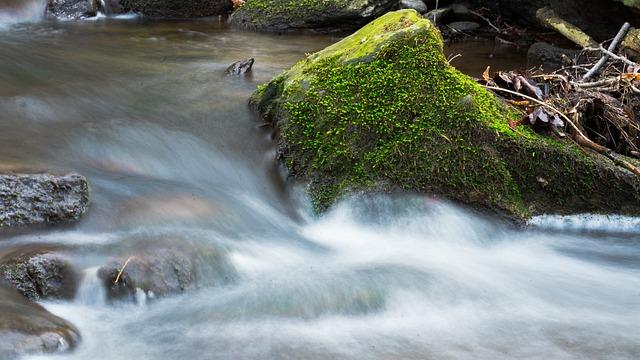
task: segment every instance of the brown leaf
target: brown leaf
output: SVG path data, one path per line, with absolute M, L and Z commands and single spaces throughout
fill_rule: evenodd
M 485 82 L 490 82 L 490 66 L 487 66 L 486 70 L 483 72 L 482 77 Z

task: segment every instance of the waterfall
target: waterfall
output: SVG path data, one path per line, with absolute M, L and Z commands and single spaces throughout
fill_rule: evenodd
M 83 270 L 83 276 L 76 298 L 76 302 L 86 305 L 105 305 L 106 295 L 103 283 L 98 277 L 97 275 L 99 267 L 94 267 Z
M 112 15 L 113 13 L 109 0 L 99 0 L 99 12 L 106 16 Z
M 34 22 L 43 18 L 46 5 L 46 0 L 10 0 L 6 1 L 0 2 L 0 30 L 5 29 L 17 23 L 30 22 Z

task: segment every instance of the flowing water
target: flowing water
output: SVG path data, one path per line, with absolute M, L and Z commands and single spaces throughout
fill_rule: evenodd
M 286 183 L 274 159 L 274 146 L 269 134 L 245 106 L 254 88 L 310 53 L 339 39 L 328 35 L 266 35 L 231 30 L 217 20 L 152 22 L 136 19 L 30 23 L 29 12 L 3 11 L 0 20 L 6 27 L 0 33 L 0 169 L 43 169 L 80 172 L 89 178 L 92 196 L 90 211 L 79 224 L 60 228 L 0 235 L 2 248 L 28 244 L 54 244 L 66 247 L 85 276 L 74 302 L 45 302 L 47 309 L 75 323 L 82 335 L 81 345 L 69 354 L 31 358 L 72 359 L 543 359 L 640 359 L 640 219 L 617 217 L 540 217 L 527 230 L 516 230 L 463 209 L 419 195 L 391 196 L 346 200 L 323 217 L 312 216 L 302 189 Z M 182 245 L 218 254 L 215 263 L 203 263 L 201 288 L 178 296 L 152 300 L 140 295 L 138 303 L 108 303 L 95 273 L 111 257 Z M 449 50 L 453 53 L 471 49 L 472 55 L 455 61 L 467 71 L 479 74 L 487 64 L 493 45 L 474 45 Z M 251 77 L 229 78 L 222 75 L 228 63 L 251 56 L 257 61 Z M 522 66 L 521 56 L 511 61 Z

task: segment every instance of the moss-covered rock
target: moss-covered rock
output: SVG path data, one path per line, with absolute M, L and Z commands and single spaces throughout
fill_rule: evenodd
M 519 116 L 471 79 L 450 66 L 443 55 L 441 36 L 431 23 L 409 9 L 386 14 L 345 39 L 309 57 L 256 91 L 250 104 L 278 130 L 279 156 L 294 177 L 310 181 L 310 190 L 316 209 L 323 210 L 340 197 L 354 191 L 382 191 L 403 190 L 429 193 L 522 218 L 538 213 L 607 212 L 638 213 L 640 209 L 640 181 L 634 176 L 618 168 L 601 156 L 589 154 L 571 143 L 543 137 L 522 126 L 512 132 L 508 122 Z
M 270 31 L 279 31 L 296 29 L 321 28 L 355 28 L 399 6 L 397 0 L 247 0 L 245 4 L 232 15 L 230 22 L 234 25 L 255 30 Z
M 147 16 L 154 17 L 189 18 L 196 17 L 202 17 L 218 15 L 226 15 L 231 11 L 233 6 L 231 0 L 133 0 L 119 0 L 119 10 L 124 12 L 131 11 L 143 14 Z

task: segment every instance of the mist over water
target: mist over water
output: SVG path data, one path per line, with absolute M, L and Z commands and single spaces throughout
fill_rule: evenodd
M 311 214 L 303 189 L 287 184 L 274 160 L 273 141 L 245 104 L 254 88 L 310 53 L 337 40 L 330 36 L 254 34 L 230 30 L 215 21 L 146 22 L 105 19 L 100 21 L 63 24 L 44 22 L 0 33 L 0 168 L 28 168 L 78 171 L 89 178 L 92 196 L 90 211 L 78 225 L 33 233 L 4 235 L 0 245 L 61 244 L 85 275 L 74 302 L 46 303 L 47 309 L 77 325 L 83 337 L 79 347 L 71 354 L 27 357 L 31 359 L 442 359 L 638 359 L 640 355 L 640 230 L 637 219 L 621 217 L 539 217 L 526 229 L 515 229 L 457 206 L 418 195 L 396 195 L 346 199 L 322 217 Z M 114 257 L 175 247 L 212 255 L 199 261 L 199 288 L 175 297 L 156 299 L 140 294 L 137 303 L 107 303 L 96 269 Z M 253 56 L 257 64 L 250 78 L 226 78 L 222 73 L 231 62 Z
M 12 25 L 28 22 L 36 22 L 43 18 L 45 10 L 46 2 L 48 0 L 0 0 L 0 30 L 6 29 Z

